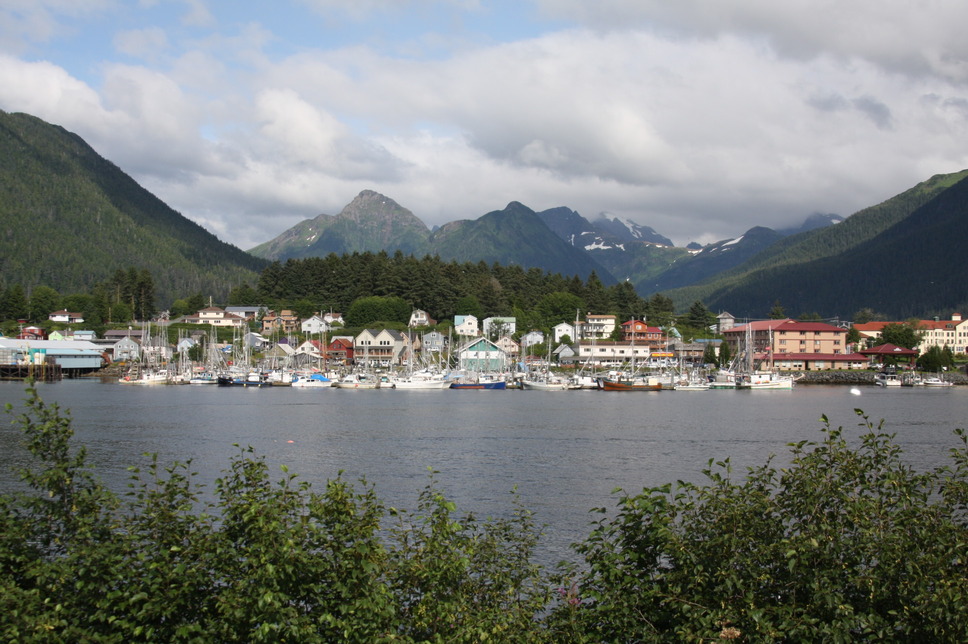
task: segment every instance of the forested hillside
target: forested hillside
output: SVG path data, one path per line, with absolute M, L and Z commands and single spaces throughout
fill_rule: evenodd
M 307 310 L 336 311 L 345 312 L 356 299 L 371 296 L 399 297 L 438 320 L 452 319 L 455 314 L 473 314 L 479 317 L 513 315 L 520 318 L 523 324 L 543 328 L 553 318 L 550 326 L 588 312 L 617 314 L 622 320 L 648 315 L 671 312 L 671 303 L 660 297 L 648 302 L 639 297 L 628 281 L 606 287 L 593 272 L 586 280 L 517 266 L 504 266 L 482 262 L 446 262 L 437 257 L 414 258 L 399 252 L 392 256 L 381 252 L 311 258 L 271 264 L 262 274 L 255 292 L 251 294 L 255 301 L 272 305 L 283 304 Z M 657 305 L 662 305 L 662 311 L 650 311 Z
M 876 307 L 877 312 L 892 318 L 943 312 L 968 304 L 968 291 L 955 285 L 942 296 L 932 286 L 939 272 L 951 272 L 964 251 L 965 237 L 961 227 L 968 216 L 968 198 L 964 193 L 967 170 L 952 174 L 938 175 L 880 204 L 862 210 L 838 224 L 784 238 L 741 265 L 694 286 L 667 291 L 679 309 L 698 299 L 708 303 L 712 309 L 725 310 L 742 317 L 766 317 L 774 301 L 784 303 L 792 315 L 818 313 L 824 316 L 849 316 L 860 308 Z M 898 230 L 903 230 L 911 243 L 897 240 Z M 936 198 L 944 208 L 926 208 Z
M 161 306 L 184 293 L 204 292 L 218 298 L 243 281 L 253 281 L 266 262 L 220 240 L 163 203 L 74 134 L 26 114 L 10 114 L 0 111 L 0 229 L 3 234 L 3 251 L 0 255 L 0 288 L 17 283 L 28 289 L 44 284 L 62 293 L 85 291 L 111 277 L 118 270 L 137 265 L 153 274 Z

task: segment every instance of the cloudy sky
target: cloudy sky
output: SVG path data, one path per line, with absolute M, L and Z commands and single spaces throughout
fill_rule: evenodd
M 651 226 L 681 245 L 738 236 L 752 225 L 796 225 L 812 212 L 847 214 L 895 195 L 932 175 L 968 168 L 968 1 L 946 0 L 369 0 L 1 0 L 0 5 L 0 109 L 30 113 L 75 132 L 172 207 L 245 250 L 318 213 L 336 214 L 363 189 L 374 189 L 394 199 L 430 225 L 475 217 L 517 200 L 536 210 L 566 205 L 590 219 L 605 211 Z

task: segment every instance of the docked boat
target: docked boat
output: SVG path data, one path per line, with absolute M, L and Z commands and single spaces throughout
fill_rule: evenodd
M 947 387 L 954 386 L 952 382 L 944 380 L 942 378 L 935 376 L 923 378 L 922 384 L 927 387 Z
M 901 386 L 902 381 L 896 372 L 883 371 L 875 374 L 875 384 L 879 386 L 890 387 Z
M 613 377 L 604 377 L 599 380 L 599 389 L 606 391 L 662 391 L 662 382 L 656 378 L 644 376 L 634 376 L 628 377 L 617 376 Z
M 308 375 L 296 374 L 291 381 L 291 386 L 297 388 L 332 388 L 335 382 L 321 374 L 312 374 Z
M 119 378 L 119 383 L 123 384 L 144 385 L 167 384 L 169 380 L 169 373 L 165 370 L 149 370 L 140 372 L 129 373 Z
M 550 391 L 565 391 L 571 389 L 569 381 L 561 378 L 541 378 L 537 379 L 524 379 L 520 381 L 521 388 L 525 390 Z
M 492 381 L 466 382 L 454 382 L 450 384 L 450 389 L 478 389 L 499 390 L 503 390 L 507 388 L 507 382 L 503 380 L 494 380 Z
M 218 384 L 218 380 L 216 375 L 210 372 L 200 372 L 192 375 L 188 381 L 189 384 L 198 385 Z
M 739 388 L 748 388 L 754 390 L 781 389 L 792 389 L 795 381 L 792 376 L 782 375 L 774 372 L 766 373 L 756 372 L 744 376 Z
M 392 378 L 391 383 L 395 389 L 408 390 L 436 390 L 449 388 L 452 383 L 443 376 L 427 377 L 425 378 L 417 376 L 409 376 L 400 378 Z
M 333 387 L 345 389 L 375 389 L 383 387 L 382 379 L 365 373 L 351 373 L 332 383 Z M 387 382 L 387 388 L 392 388 L 392 384 Z

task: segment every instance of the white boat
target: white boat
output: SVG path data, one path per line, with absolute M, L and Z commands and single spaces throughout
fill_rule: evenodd
M 208 372 L 203 372 L 192 375 L 188 382 L 191 384 L 198 385 L 217 384 L 217 377 L 214 373 Z
M 927 387 L 947 387 L 954 386 L 952 382 L 943 380 L 942 378 L 935 376 L 923 378 L 922 384 Z
M 332 383 L 332 387 L 348 389 L 376 389 L 381 387 L 382 383 L 380 378 L 367 374 L 355 373 L 351 373 Z
M 769 389 L 792 389 L 795 382 L 793 376 L 786 376 L 770 372 L 772 373 L 754 373 L 744 376 L 741 387 L 749 388 L 754 390 Z
M 335 382 L 320 374 L 312 374 L 308 375 L 296 374 L 291 381 L 291 386 L 297 388 L 332 388 Z
M 169 375 L 167 371 L 163 370 L 158 370 L 154 371 L 145 371 L 138 373 L 128 374 L 119 378 L 119 384 L 125 384 L 147 385 L 160 384 L 167 384 L 169 380 Z
M 709 380 L 687 379 L 676 382 L 673 387 L 675 391 L 708 391 L 710 388 Z
M 709 383 L 709 389 L 736 389 L 738 380 L 737 375 L 732 370 L 722 369 L 717 372 Z
M 875 374 L 875 384 L 879 386 L 890 387 L 901 386 L 902 382 L 901 379 L 896 372 L 891 372 L 883 371 Z
M 527 390 L 552 391 L 563 391 L 571 389 L 569 381 L 562 378 L 548 378 L 544 379 L 527 379 L 521 380 L 521 388 Z
M 395 389 L 410 390 L 423 390 L 444 389 L 449 388 L 451 382 L 443 373 L 427 370 L 420 370 L 404 375 L 392 377 L 389 380 Z

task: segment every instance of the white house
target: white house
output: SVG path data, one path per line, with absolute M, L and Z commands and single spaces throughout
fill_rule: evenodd
M 301 332 L 308 334 L 314 334 L 318 335 L 323 333 L 327 333 L 332 329 L 331 324 L 327 322 L 322 316 L 316 314 L 301 322 Z
M 195 316 L 186 317 L 185 321 L 189 323 L 202 324 L 208 324 L 214 326 L 222 326 L 242 328 L 247 326 L 246 319 L 242 316 L 230 313 L 218 307 L 208 307 L 198 311 Z
M 651 355 L 651 348 L 647 345 L 633 343 L 625 341 L 598 341 L 594 343 L 580 343 L 579 348 L 579 359 L 582 363 L 605 366 L 616 366 L 634 361 L 638 364 L 645 364 Z
M 557 344 L 561 342 L 564 336 L 568 336 L 573 342 L 579 340 L 576 336 L 574 325 L 562 322 L 552 328 L 554 342 Z
M 489 338 L 494 337 L 499 337 L 503 335 L 513 335 L 516 331 L 516 319 L 513 317 L 488 317 L 483 322 L 483 335 Z
M 388 329 L 378 330 L 364 329 L 359 335 L 354 338 L 354 359 L 357 364 L 368 366 L 378 366 L 387 367 L 401 364 L 401 356 L 410 351 L 406 336 L 397 331 Z
M 545 337 L 543 332 L 536 330 L 532 330 L 520 338 L 519 344 L 522 349 L 535 345 L 543 345 L 545 341 Z
M 342 326 L 345 325 L 343 318 L 341 313 L 328 312 L 328 313 L 323 314 L 323 320 L 328 323 L 331 327 L 334 325 L 338 325 Z
M 436 320 L 430 318 L 428 314 L 423 310 L 415 309 L 411 315 L 408 325 L 411 328 L 422 326 L 432 326 L 436 324 Z
M 573 340 L 586 339 L 608 339 L 612 334 L 617 326 L 616 315 L 593 314 L 588 313 L 584 322 L 580 324 L 580 337 L 571 336 Z
M 455 333 L 459 336 L 464 336 L 475 337 L 479 335 L 479 321 L 474 315 L 456 315 L 454 319 L 454 327 Z
M 58 322 L 71 323 L 71 324 L 84 322 L 83 313 L 70 312 L 64 309 L 50 313 L 48 317 L 50 321 Z

